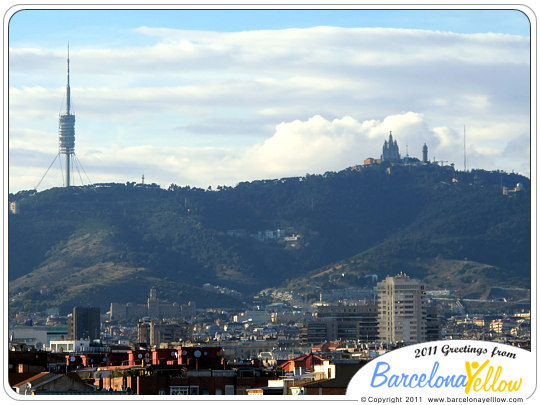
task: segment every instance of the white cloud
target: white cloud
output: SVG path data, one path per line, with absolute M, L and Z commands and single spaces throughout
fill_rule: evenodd
M 400 143 L 400 150 L 418 156 L 424 142 L 428 142 L 431 154 L 448 161 L 462 162 L 462 129 L 465 124 L 471 144 L 485 168 L 528 168 L 528 155 L 521 152 L 529 135 L 529 41 L 522 37 L 493 34 L 463 35 L 430 31 L 385 29 L 356 29 L 329 27 L 224 33 L 141 27 L 135 32 L 156 38 L 156 45 L 108 49 L 71 49 L 72 96 L 77 116 L 77 153 L 97 170 L 97 178 L 111 178 L 110 172 L 118 173 L 118 181 L 139 179 L 142 167 L 153 168 L 160 183 L 225 184 L 250 178 L 322 172 L 362 162 L 366 156 L 378 157 L 383 140 L 391 129 Z M 65 76 L 65 50 L 11 49 L 10 54 L 10 147 L 19 150 L 10 161 L 10 187 L 30 188 L 22 180 L 24 166 L 18 156 L 27 164 L 30 155 L 56 154 L 57 116 L 62 106 Z M 83 158 L 83 152 L 96 151 Z M 54 137 L 46 142 L 42 136 Z
M 210 147 L 161 147 L 149 145 L 134 146 L 118 144 L 93 149 L 81 148 L 79 159 L 93 182 L 115 182 L 138 181 L 143 173 L 148 182 L 155 182 L 165 187 L 172 183 L 203 187 L 222 185 L 234 185 L 242 181 L 249 180 L 301 176 L 307 173 L 323 173 L 327 171 L 337 171 L 363 162 L 366 157 L 380 157 L 383 143 L 391 130 L 398 143 L 403 157 L 406 152 L 406 145 L 410 156 L 420 158 L 424 141 L 429 146 L 431 160 L 435 157 L 460 166 L 462 161 L 463 145 L 462 134 L 447 127 L 431 127 L 422 114 L 407 112 L 385 117 L 381 120 L 367 120 L 361 122 L 349 116 L 331 120 L 317 115 L 304 121 L 298 120 L 276 124 L 274 134 L 263 142 L 244 148 Z M 488 164 L 488 160 L 502 156 L 505 151 L 497 148 L 469 145 L 469 163 L 475 167 L 480 163 Z M 526 139 L 521 139 L 521 143 L 512 142 L 506 153 L 513 156 L 522 155 L 524 151 L 519 151 Z M 53 167 L 42 187 L 55 183 L 51 178 L 61 181 L 60 169 Z M 34 167 L 32 184 L 36 184 L 43 173 Z
M 158 147 L 149 145 L 135 146 L 110 145 L 106 148 L 101 148 L 85 151 L 83 148 L 80 159 L 87 172 L 107 173 L 113 167 L 117 169 L 117 182 L 135 181 L 144 173 L 147 179 L 165 186 L 173 182 L 204 187 L 211 185 L 233 185 L 241 181 L 262 178 L 276 178 L 339 170 L 362 163 L 367 156 L 380 157 L 382 142 L 387 136 L 390 129 L 394 129 L 398 142 L 421 132 L 422 139 L 430 137 L 429 129 L 420 114 L 409 112 L 404 114 L 390 116 L 381 121 L 371 120 L 360 122 L 350 116 L 329 120 L 321 116 L 314 116 L 304 121 L 298 120 L 277 124 L 274 135 L 262 142 L 245 148 L 185 147 Z M 137 173 L 136 177 L 128 177 L 123 174 L 130 172 L 125 168 L 132 168 L 131 173 Z M 420 152 L 422 143 L 416 142 L 415 149 Z

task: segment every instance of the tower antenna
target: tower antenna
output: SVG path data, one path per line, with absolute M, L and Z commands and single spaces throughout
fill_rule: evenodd
M 70 71 L 69 66 L 70 62 L 69 53 L 69 43 L 68 41 L 67 48 L 67 79 L 66 94 L 66 114 L 70 114 L 71 107 L 70 92 Z
M 64 183 L 65 187 L 70 187 L 71 183 L 71 170 L 72 156 L 74 155 L 75 147 L 75 116 L 71 112 L 70 81 L 70 74 L 69 65 L 70 61 L 69 56 L 69 42 L 68 45 L 67 68 L 66 100 L 66 109 L 65 114 L 61 114 L 59 118 L 59 153 L 65 155 L 66 161 L 66 170 Z
M 70 68 L 69 45 L 68 41 L 67 48 L 67 71 L 66 94 L 66 101 L 65 112 L 59 114 L 59 151 L 55 159 L 60 157 L 60 155 L 65 155 L 65 178 L 62 170 L 63 183 L 65 187 L 71 187 L 72 166 L 79 170 L 79 177 L 81 177 L 80 171 L 76 164 L 78 161 L 78 165 L 84 172 L 84 169 L 75 154 L 75 116 L 72 112 L 70 81 Z M 49 170 L 50 166 L 35 188 L 37 188 Z
M 466 128 L 464 124 L 463 139 L 464 137 L 464 170 L 466 173 L 467 169 L 467 165 L 466 152 Z

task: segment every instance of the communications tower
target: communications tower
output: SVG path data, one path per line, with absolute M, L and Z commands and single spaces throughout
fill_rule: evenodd
M 66 102 L 66 107 L 65 114 L 60 114 L 59 121 L 59 153 L 65 155 L 65 180 L 64 184 L 66 188 L 70 186 L 71 170 L 72 159 L 75 149 L 75 116 L 71 111 L 70 79 L 69 61 L 69 43 L 68 45 L 67 68 Z
M 85 171 L 80 162 L 75 154 L 75 116 L 72 112 L 70 82 L 70 68 L 69 45 L 68 43 L 67 64 L 66 104 L 64 113 L 61 112 L 59 116 L 59 151 L 55 158 L 35 188 L 36 190 L 56 160 L 59 159 L 60 164 L 60 168 L 62 172 L 63 182 L 64 187 L 70 187 L 72 184 L 73 170 L 74 166 L 78 170 L 81 183 L 83 183 L 82 177 L 79 168 Z M 60 155 L 64 155 L 65 159 L 65 175 L 62 166 Z

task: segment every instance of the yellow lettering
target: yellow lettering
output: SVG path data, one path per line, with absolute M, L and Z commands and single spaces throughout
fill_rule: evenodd
M 502 380 L 499 384 L 497 388 L 492 390 L 502 392 L 506 389 L 508 383 L 504 380 Z
M 477 384 L 474 381 L 476 377 L 489 362 L 489 360 L 487 360 L 479 367 L 479 363 L 475 361 L 471 363 L 467 361 L 465 363 L 468 380 L 467 384 L 465 388 L 465 393 L 469 393 L 470 390 L 474 382 L 474 388 L 475 392 Z M 472 374 L 472 369 L 475 369 L 478 368 L 474 374 Z M 481 380 L 479 380 L 480 382 L 481 384 Z
M 520 377 L 519 381 L 508 380 L 510 381 L 502 380 L 499 383 L 499 377 L 502 375 L 503 367 L 499 365 L 495 371 L 494 366 L 489 366 L 484 379 L 479 376 L 480 372 L 487 366 L 490 361 L 486 360 L 482 365 L 475 361 L 471 363 L 467 361 L 465 363 L 466 372 L 468 380 L 465 389 L 465 393 L 469 393 L 471 389 L 476 392 L 482 389 L 486 392 L 490 391 L 497 392 L 502 392 L 506 390 L 510 392 L 519 390 L 523 381 Z
M 511 380 L 508 384 L 508 390 L 509 392 L 514 391 L 520 390 L 518 389 L 520 388 L 522 381 L 521 377 L 519 380 L 519 385 L 517 381 L 515 382 L 512 388 L 512 382 Z
M 486 386 L 490 379 L 493 372 L 493 367 L 490 366 L 487 373 L 483 387 L 484 391 L 489 391 L 489 387 L 488 389 Z M 492 385 L 493 387 L 493 384 Z
M 502 371 L 502 367 L 500 365 L 497 369 L 494 380 L 492 386 L 493 391 L 497 391 L 502 392 L 506 387 L 506 381 L 502 380 L 498 387 L 499 388 L 495 388 L 495 383 L 497 382 L 500 375 Z M 502 383 L 505 383 L 505 387 L 502 389 L 500 389 Z

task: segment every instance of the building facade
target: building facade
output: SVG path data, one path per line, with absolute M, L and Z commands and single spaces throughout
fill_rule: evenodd
M 78 306 L 74 308 L 72 313 L 68 315 L 68 340 L 75 340 L 86 339 L 91 341 L 93 340 L 100 339 L 101 335 L 100 308 L 96 307 L 80 307 Z
M 303 333 L 305 342 L 311 344 L 338 340 L 347 341 L 372 341 L 378 339 L 378 315 L 377 306 L 373 305 L 331 305 L 319 307 L 317 319 L 307 323 Z
M 154 286 L 150 291 L 146 304 L 129 303 L 125 304 L 112 302 L 110 305 L 110 319 L 113 321 L 120 321 L 129 320 L 135 318 L 141 318 L 148 317 L 151 319 L 174 318 L 190 318 L 196 314 L 196 303 L 191 301 L 186 304 L 169 303 L 159 299 L 157 290 Z
M 386 342 L 420 343 L 426 341 L 427 325 L 426 321 L 427 317 L 425 288 L 421 281 L 416 279 L 411 279 L 406 275 L 401 273 L 393 277 L 388 277 L 377 284 L 378 301 L 379 339 Z
M 179 323 L 175 322 L 171 323 L 150 321 L 152 322 L 140 322 L 138 325 L 138 342 L 151 347 L 158 347 L 162 343 L 167 343 L 185 341 L 189 340 L 192 336 L 191 331 L 191 326 L 187 323 Z

